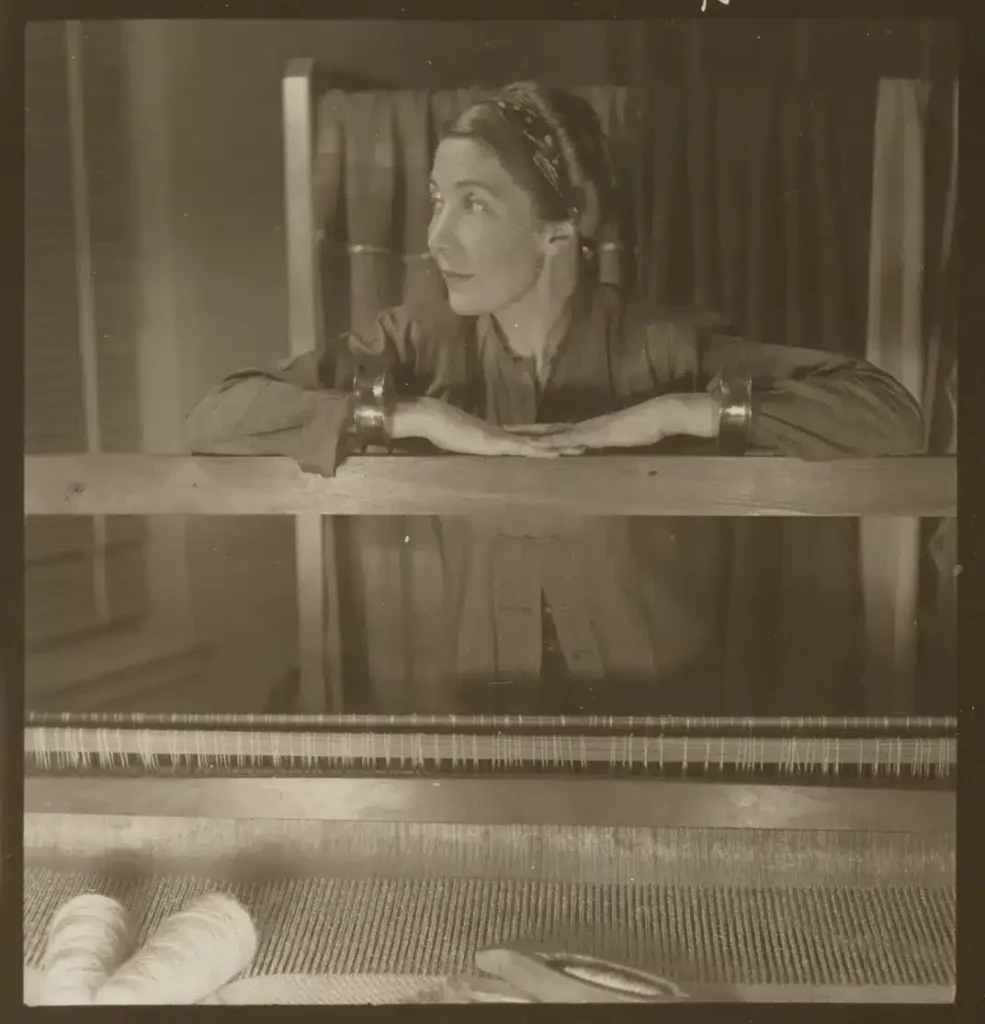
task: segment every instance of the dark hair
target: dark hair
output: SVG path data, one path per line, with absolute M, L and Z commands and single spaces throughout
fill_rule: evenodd
M 515 179 L 532 194 L 538 214 L 548 221 L 574 220 L 583 239 L 594 239 L 613 214 L 615 178 L 606 136 L 590 103 L 575 94 L 536 82 L 516 82 L 504 87 L 470 107 L 452 125 L 446 135 L 477 139 L 492 149 Z

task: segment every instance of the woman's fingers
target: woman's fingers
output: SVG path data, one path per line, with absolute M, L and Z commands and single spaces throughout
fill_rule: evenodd
M 509 425 L 503 428 L 514 435 L 524 435 L 534 437 L 557 434 L 571 429 L 571 424 L 559 423 L 561 424 L 531 424 Z
M 583 449 L 573 446 L 548 445 L 539 440 L 528 440 L 517 437 L 511 437 L 492 445 L 490 454 L 496 454 L 535 458 L 554 458 L 564 455 L 573 455 L 582 454 Z
M 598 447 L 602 446 L 599 439 L 586 432 L 575 430 L 565 432 L 547 436 L 538 440 L 545 446 L 556 450 L 573 449 L 571 448 L 583 449 L 595 446 Z
M 564 455 L 576 455 L 584 452 L 581 445 L 569 443 L 563 444 L 556 443 L 555 434 L 529 435 L 512 432 L 504 428 L 474 421 L 458 421 L 445 419 L 438 421 L 428 433 L 427 440 L 442 450 L 463 454 L 491 456 L 500 455 L 536 458 L 554 458 Z
M 563 446 L 551 443 L 545 437 L 530 437 L 497 430 L 487 435 L 487 454 L 493 454 L 537 458 L 552 458 L 567 454 L 581 454 L 580 446 L 570 445 Z
M 524 452 L 523 454 L 528 457 L 551 458 L 570 456 L 576 456 L 585 454 L 586 449 L 579 447 L 566 447 L 564 448 L 542 449 L 536 449 L 531 452 Z

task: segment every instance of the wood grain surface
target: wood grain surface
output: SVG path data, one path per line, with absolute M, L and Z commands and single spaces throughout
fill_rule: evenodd
M 462 515 L 488 513 L 498 507 L 572 515 L 744 516 L 749 515 L 886 516 L 951 516 L 957 513 L 957 460 L 952 457 L 849 459 L 815 463 L 792 459 L 655 456 L 591 456 L 544 461 L 506 458 L 381 456 L 350 459 L 329 479 L 303 473 L 293 461 L 277 458 L 190 457 L 171 455 L 110 454 L 25 456 L 25 513 L 29 515 L 188 514 Z

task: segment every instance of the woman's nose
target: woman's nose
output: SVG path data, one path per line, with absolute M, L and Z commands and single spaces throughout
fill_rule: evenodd
M 435 213 L 431 220 L 428 231 L 428 248 L 433 255 L 446 251 L 452 236 L 452 224 L 451 211 L 448 207 Z

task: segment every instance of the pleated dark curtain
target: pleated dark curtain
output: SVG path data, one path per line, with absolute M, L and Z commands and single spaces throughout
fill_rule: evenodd
M 700 81 L 578 90 L 593 104 L 610 138 L 623 185 L 620 223 L 601 245 L 600 274 L 659 305 L 685 306 L 729 315 L 751 338 L 865 356 L 867 344 L 870 246 L 877 83 L 836 87 L 744 82 L 725 85 Z M 864 613 L 860 571 L 858 520 L 734 520 L 705 521 L 695 572 L 720 573 L 726 712 L 800 714 L 860 709 L 865 705 Z M 444 294 L 426 254 L 430 157 L 443 128 L 476 97 L 475 90 L 442 92 L 325 93 L 320 102 L 316 164 L 325 234 L 326 337 L 369 327 L 381 306 Z M 441 584 L 437 535 L 430 520 L 382 517 L 347 521 L 340 526 L 340 564 L 356 600 L 342 607 L 364 606 L 365 616 L 342 625 L 354 657 L 367 659 L 354 674 L 368 673 L 386 710 L 424 711 L 437 660 L 427 645 L 440 634 Z M 947 391 L 946 355 L 930 361 L 938 374 L 930 398 Z M 948 103 L 941 103 L 933 129 L 949 137 Z M 926 236 L 940 241 L 936 206 Z

